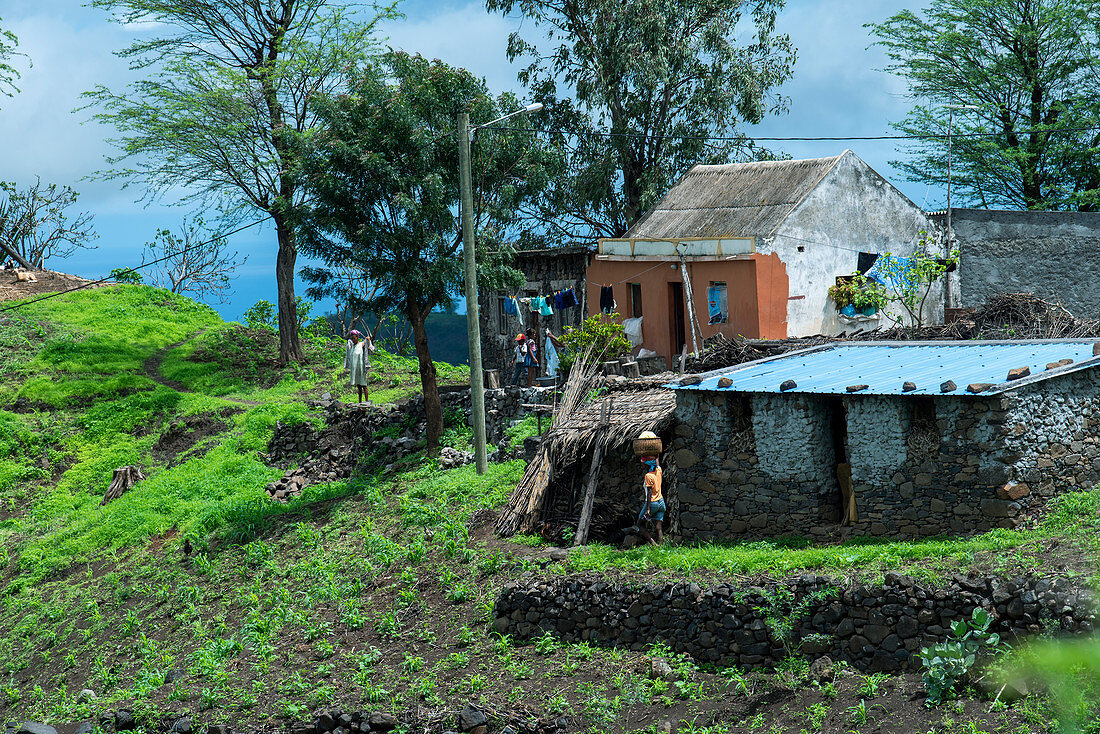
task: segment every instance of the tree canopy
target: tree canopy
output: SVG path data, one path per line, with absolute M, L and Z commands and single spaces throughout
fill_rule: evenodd
M 0 194 L 5 195 L 0 201 L 0 240 L 33 266 L 40 269 L 49 258 L 66 258 L 80 248 L 95 249 L 91 243 L 97 238 L 90 212 L 72 212 L 80 194 L 70 187 L 44 183 L 37 177 L 35 183 L 22 187 L 12 182 L 0 182 Z
M 895 162 L 913 181 L 947 183 L 948 105 L 977 106 L 977 110 L 955 109 L 952 143 L 952 181 L 960 204 L 982 207 L 1095 210 L 1100 203 L 1100 36 L 1100 0 L 934 0 L 924 12 L 902 11 L 880 24 L 868 25 L 891 60 L 887 70 L 906 78 L 915 104 L 905 119 L 894 126 L 904 133 L 926 137 L 908 148 L 912 159 Z
M 300 360 L 293 280 L 298 246 L 290 212 L 302 199 L 289 173 L 295 162 L 291 137 L 314 127 L 311 98 L 342 88 L 349 70 L 364 61 L 372 47 L 374 26 L 381 18 L 393 16 L 392 8 L 369 5 L 365 20 L 339 0 L 226 0 L 216 3 L 205 0 L 93 0 L 93 5 L 108 10 L 119 23 L 157 22 L 158 37 L 137 42 L 118 53 L 148 75 L 122 91 L 100 86 L 86 94 L 100 110 L 95 118 L 118 129 L 120 154 L 109 161 L 116 167 L 106 174 L 147 185 L 150 196 L 183 191 L 186 199 L 205 199 L 241 216 L 260 212 L 274 221 L 278 243 L 276 266 L 281 360 Z
M 321 96 L 313 103 L 323 128 L 302 138 L 298 175 L 312 202 L 302 209 L 301 244 L 303 251 L 324 264 L 302 269 L 303 276 L 312 283 L 311 296 L 333 295 L 338 302 L 355 301 L 361 295 L 347 291 L 348 283 L 375 283 L 370 300 L 359 303 L 363 310 L 381 313 L 400 311 L 412 325 L 427 413 L 429 447 L 436 448 L 442 427 L 438 388 L 423 323 L 434 308 L 449 305 L 463 282 L 461 226 L 457 215 L 460 195 L 456 117 L 466 111 L 475 126 L 521 106 L 510 94 L 492 98 L 484 83 L 467 71 L 401 52 L 388 52 L 353 79 L 347 94 Z M 485 288 L 516 276 L 514 271 L 501 265 L 501 253 L 516 235 L 518 207 L 538 196 L 548 183 L 554 153 L 531 130 L 528 123 L 520 119 L 504 131 L 482 131 L 472 147 L 475 230 L 478 234 L 479 281 Z M 359 271 L 363 278 L 348 278 L 348 267 Z
M 546 126 L 561 131 L 554 139 L 569 152 L 569 164 L 534 214 L 555 238 L 575 239 L 622 235 L 691 165 L 701 161 L 724 162 L 737 155 L 744 158 L 767 157 L 738 128 L 739 122 L 757 123 L 767 114 L 785 111 L 787 102 L 773 91 L 791 76 L 796 54 L 787 36 L 774 31 L 782 0 L 520 0 L 486 0 L 489 10 L 507 14 L 517 10 L 544 36 L 544 46 L 513 32 L 508 47 L 509 58 L 530 60 L 519 76 L 535 100 L 547 104 Z
M 18 45 L 18 39 L 15 34 L 0 27 L 0 95 L 10 96 L 16 91 L 15 82 L 20 76 L 19 71 L 10 64 L 10 60 L 19 53 L 15 50 Z

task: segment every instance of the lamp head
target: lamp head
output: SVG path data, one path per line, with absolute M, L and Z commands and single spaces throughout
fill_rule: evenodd
M 525 113 L 532 113 L 537 112 L 543 109 L 544 105 L 541 103 L 533 103 L 525 106 Z

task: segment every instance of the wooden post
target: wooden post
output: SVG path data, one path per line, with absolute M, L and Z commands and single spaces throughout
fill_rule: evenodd
M 574 546 L 580 546 L 586 543 L 588 535 L 594 501 L 594 497 L 602 458 L 602 447 L 598 446 L 595 450 L 589 471 L 588 480 L 577 531 L 574 541 Z
M 32 271 L 37 269 L 19 254 L 15 249 L 10 247 L 2 241 L 0 241 L 0 250 L 2 250 L 10 256 L 26 269 Z
M 635 360 L 629 362 L 625 362 L 621 364 L 621 372 L 623 376 L 630 378 L 640 378 L 640 369 L 638 364 Z
M 588 481 L 577 530 L 574 540 L 574 546 L 584 545 L 587 540 L 590 524 L 595 494 L 603 452 L 602 445 L 597 444 L 589 470 Z M 600 427 L 603 428 L 609 425 L 610 411 L 610 398 L 601 403 Z
M 681 269 L 681 274 L 684 287 L 685 298 L 689 320 L 689 328 L 691 331 L 693 350 L 693 354 L 699 354 L 700 350 L 699 347 L 698 336 L 700 332 L 695 312 L 693 300 L 693 290 L 691 280 L 686 261 L 683 255 L 679 254 Z
M 497 389 L 500 387 L 499 380 L 499 371 L 495 369 L 484 370 L 485 376 L 485 381 L 487 389 Z

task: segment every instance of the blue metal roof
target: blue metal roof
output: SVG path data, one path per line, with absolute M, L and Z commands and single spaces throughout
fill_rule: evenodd
M 674 389 L 763 393 L 798 393 L 847 394 L 848 386 L 865 385 L 869 387 L 854 393 L 861 395 L 918 395 L 967 394 L 967 386 L 977 383 L 989 383 L 995 386 L 985 392 L 997 392 L 1081 369 L 1100 365 L 1100 357 L 1094 357 L 1094 341 L 1045 340 L 1041 341 L 998 342 L 860 342 L 827 345 L 789 353 L 698 375 L 703 380 L 697 385 L 669 384 Z M 1009 370 L 1027 366 L 1031 376 L 1011 382 L 1007 380 Z M 1048 371 L 1046 365 L 1067 359 L 1073 363 Z M 941 383 L 953 381 L 957 389 L 946 393 L 941 390 Z M 797 384 L 793 389 L 781 390 L 779 386 L 790 379 Z M 902 392 L 904 382 L 914 382 L 916 390 Z M 718 381 L 725 377 L 733 383 L 719 388 Z

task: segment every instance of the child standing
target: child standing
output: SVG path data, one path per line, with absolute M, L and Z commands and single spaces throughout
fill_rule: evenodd
M 513 359 L 514 367 L 511 383 L 514 386 L 518 385 L 520 378 L 528 373 L 528 363 L 529 355 L 527 341 L 525 334 L 521 333 L 515 337 L 514 344 L 514 355 Z

